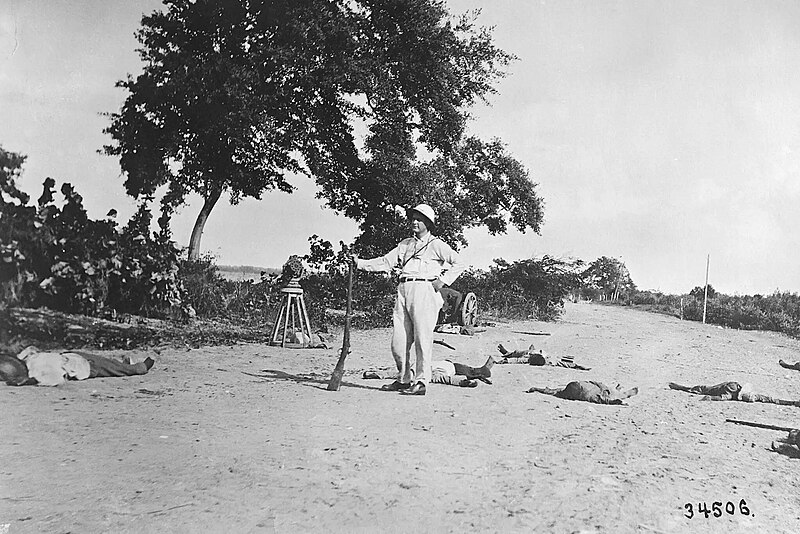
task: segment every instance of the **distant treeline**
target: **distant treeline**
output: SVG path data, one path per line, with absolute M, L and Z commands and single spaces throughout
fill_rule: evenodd
M 117 223 L 114 209 L 101 219 L 88 218 L 81 196 L 67 183 L 56 189 L 55 181 L 47 178 L 35 203 L 15 185 L 23 157 L 0 150 L 0 324 L 6 307 L 49 308 L 58 311 L 111 318 L 126 314 L 186 320 L 196 316 L 233 318 L 259 325 L 267 325 L 281 299 L 281 269 L 255 266 L 217 266 L 210 257 L 190 262 L 172 240 L 168 219 L 158 218 L 159 231 L 153 233 L 149 208 L 143 203 L 125 224 Z M 498 258 L 487 270 L 471 269 L 462 274 L 452 286 L 458 291 L 476 293 L 480 315 L 484 317 L 554 320 L 562 313 L 565 300 L 588 299 L 635 306 L 692 320 L 702 320 L 704 289 L 697 287 L 685 295 L 666 295 L 659 292 L 638 290 L 623 262 L 605 255 L 586 265 L 582 260 L 545 257 L 510 262 Z M 778 291 L 771 295 L 727 296 L 709 288 L 706 321 L 733 328 L 770 330 L 800 336 L 800 295 Z M 311 237 L 311 253 L 304 258 L 310 270 L 301 278 L 309 311 L 318 328 L 341 320 L 346 298 L 346 250 L 334 253 L 331 243 Z M 353 298 L 357 326 L 390 325 L 397 277 L 358 271 Z
M 576 260 L 563 260 L 547 256 L 542 258 L 509 262 L 498 258 L 488 270 L 469 269 L 456 280 L 452 287 L 463 293 L 476 293 L 480 314 L 484 319 L 513 318 L 554 320 L 563 312 L 564 301 L 581 283 L 584 262 Z M 231 269 L 215 265 L 212 258 L 206 257 L 197 262 L 183 262 L 180 271 L 184 305 L 199 317 L 236 317 L 240 322 L 266 324 L 271 322 L 281 299 L 281 289 L 286 281 L 276 273 L 256 279 L 232 279 L 222 271 Z M 329 325 L 342 323 L 346 300 L 346 257 L 341 253 L 319 262 L 309 256 L 305 258 L 309 267 L 300 280 L 312 324 L 315 329 L 324 329 Z M 358 328 L 390 326 L 398 276 L 358 271 L 355 275 L 353 302 L 353 325 Z
M 703 304 L 707 289 L 699 286 L 682 295 L 666 294 L 659 291 L 639 290 L 622 262 L 608 257 L 601 257 L 591 263 L 581 276 L 580 285 L 569 295 L 572 300 L 591 300 L 612 304 L 632 306 L 649 311 L 667 314 L 687 320 L 703 321 Z M 794 293 L 777 291 L 770 295 L 727 295 L 717 292 L 710 284 L 707 290 L 706 323 L 739 329 L 764 330 L 780 332 L 796 337 L 800 336 L 800 295 Z
M 718 293 L 709 285 L 708 300 L 706 306 L 706 322 L 730 328 L 781 332 L 796 337 L 800 337 L 800 294 L 778 291 L 768 295 L 727 295 Z M 703 317 L 704 287 L 697 287 L 685 295 L 672 295 L 654 291 L 634 291 L 615 301 L 615 304 L 628 305 L 681 318 L 687 320 L 702 321 Z
M 280 274 L 281 269 L 277 268 L 270 268 L 247 265 L 218 265 L 217 268 L 220 275 L 225 278 L 235 280 L 239 280 L 249 278 L 255 280 L 259 280 L 262 276 Z

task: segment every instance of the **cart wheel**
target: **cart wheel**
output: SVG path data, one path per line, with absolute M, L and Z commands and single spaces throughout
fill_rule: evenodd
M 474 293 L 470 292 L 465 295 L 461 311 L 461 317 L 460 324 L 463 326 L 477 326 L 477 317 L 478 313 L 477 298 Z

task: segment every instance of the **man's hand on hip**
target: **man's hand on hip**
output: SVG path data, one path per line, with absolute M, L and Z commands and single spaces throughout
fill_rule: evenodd
M 438 278 L 434 280 L 433 279 L 432 284 L 437 293 L 445 284 Z

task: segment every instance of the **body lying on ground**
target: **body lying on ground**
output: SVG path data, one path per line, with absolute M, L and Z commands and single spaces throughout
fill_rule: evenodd
M 772 442 L 772 450 L 795 457 L 800 457 L 800 429 L 794 429 L 789 432 L 786 438 L 776 440 Z
M 431 363 L 432 372 L 431 383 L 439 383 L 464 387 L 477 387 L 477 379 L 488 384 L 492 384 L 491 377 L 491 369 L 495 362 L 493 358 L 489 358 L 483 366 L 476 368 L 458 362 L 454 362 L 447 360 L 438 360 Z M 378 379 L 397 378 L 397 374 L 388 374 L 377 371 L 365 371 L 362 376 L 366 379 Z
M 786 362 L 781 359 L 778 364 L 785 368 L 790 369 L 796 370 L 800 371 L 800 362 L 795 362 L 797 363 L 791 364 Z
M 527 392 L 529 393 L 536 392 L 555 396 L 562 399 L 583 401 L 600 404 L 618 405 L 623 404 L 623 400 L 635 395 L 639 392 L 637 387 L 626 390 L 622 390 L 620 385 L 611 388 L 601 382 L 593 381 L 573 381 L 562 388 L 545 388 L 531 387 Z
M 67 380 L 81 380 L 92 378 L 134 376 L 146 374 L 154 364 L 154 360 L 148 356 L 143 362 L 120 361 L 82 351 L 54 352 L 42 351 L 32 346 L 25 349 L 16 357 L 4 354 L 0 360 L 0 378 L 9 385 L 32 385 L 55 386 L 61 385 Z
M 571 356 L 564 356 L 559 359 L 555 359 L 540 349 L 536 349 L 532 343 L 527 350 L 517 350 L 510 353 L 502 344 L 498 344 L 498 349 L 503 356 L 503 358 L 497 361 L 498 364 L 510 364 L 512 363 L 539 366 L 549 365 L 587 371 L 591 369 L 575 364 Z
M 704 385 L 686 386 L 671 382 L 669 385 L 670 389 L 683 391 L 704 396 L 701 400 L 721 401 L 736 400 L 747 402 L 755 402 L 770 403 L 782 405 L 800 406 L 800 401 L 793 401 L 773 398 L 773 397 L 753 392 L 751 384 L 742 384 L 733 381 L 729 381 L 713 385 Z

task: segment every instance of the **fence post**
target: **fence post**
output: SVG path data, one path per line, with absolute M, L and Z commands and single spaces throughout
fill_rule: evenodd
M 706 324 L 706 312 L 707 306 L 708 284 L 708 278 L 710 259 L 710 254 L 708 254 L 707 259 L 707 264 L 705 284 L 704 293 L 703 319 L 703 324 Z

